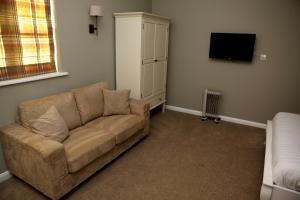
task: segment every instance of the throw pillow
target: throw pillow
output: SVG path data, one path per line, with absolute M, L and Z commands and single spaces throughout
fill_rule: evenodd
M 57 110 L 55 106 L 51 106 L 46 112 L 37 119 L 34 120 L 30 120 L 29 123 L 31 130 L 35 133 L 42 135 L 51 139 L 59 142 L 63 142 L 69 135 L 69 131 L 67 126 L 64 120 Z
M 111 90 L 103 89 L 104 103 L 104 114 L 102 115 L 107 116 L 117 114 L 121 114 L 119 115 L 126 114 L 130 114 L 130 110 L 129 101 L 130 90 L 115 91 Z

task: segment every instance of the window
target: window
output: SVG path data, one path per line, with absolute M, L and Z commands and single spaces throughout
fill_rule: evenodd
M 0 81 L 21 78 L 43 74 L 56 72 L 55 59 L 55 53 L 51 15 L 50 0 L 1 0 L 0 3 Z

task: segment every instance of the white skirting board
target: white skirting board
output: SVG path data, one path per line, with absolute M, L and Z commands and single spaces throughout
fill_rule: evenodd
M 12 176 L 9 171 L 6 171 L 0 174 L 0 183 L 5 181 L 11 177 Z
M 250 126 L 259 128 L 266 129 L 266 124 L 262 123 L 245 120 L 231 117 L 225 116 L 220 115 L 221 120 L 228 122 Z M 201 111 L 184 108 L 168 105 L 166 105 L 166 109 L 175 111 L 185 113 L 194 115 L 199 116 L 203 115 Z

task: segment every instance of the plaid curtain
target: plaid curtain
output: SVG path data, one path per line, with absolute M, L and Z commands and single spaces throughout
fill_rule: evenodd
M 0 81 L 25 77 L 48 73 L 55 72 L 56 70 L 54 58 L 54 46 L 52 25 L 51 18 L 50 0 L 0 0 Z

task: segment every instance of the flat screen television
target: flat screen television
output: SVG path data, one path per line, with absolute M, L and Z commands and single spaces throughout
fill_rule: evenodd
M 229 60 L 246 61 L 251 62 L 253 57 L 254 47 L 256 38 L 256 34 L 233 33 L 232 33 L 211 33 L 210 43 L 209 58 L 214 59 L 222 59 Z

